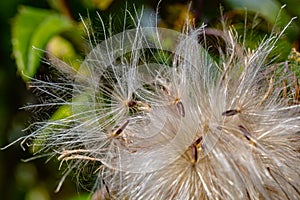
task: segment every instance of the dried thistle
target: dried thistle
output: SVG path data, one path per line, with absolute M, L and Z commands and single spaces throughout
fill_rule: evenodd
M 279 87 L 286 77 L 274 78 L 274 68 L 283 67 L 280 63 L 276 64 L 269 62 L 268 57 L 286 28 L 280 33 L 273 33 L 262 41 L 256 49 L 245 49 L 234 29 L 224 29 L 222 33 L 226 46 L 225 51 L 220 51 L 219 61 L 215 62 L 209 55 L 205 40 L 205 26 L 194 28 L 187 24 L 184 34 L 156 27 L 142 27 L 140 18 L 136 21 L 136 29 L 128 30 L 116 35 L 107 35 L 106 40 L 94 46 L 82 64 L 79 70 L 75 72 L 62 62 L 52 58 L 53 62 L 68 78 L 58 83 L 33 80 L 32 86 L 50 95 L 52 100 L 37 106 L 59 105 L 68 107 L 72 113 L 65 118 L 34 123 L 35 130 L 24 141 L 34 137 L 33 145 L 40 145 L 37 153 L 47 153 L 68 164 L 66 175 L 73 169 L 81 170 L 89 164 L 94 165 L 98 178 L 96 188 L 95 199 L 229 199 L 300 199 L 300 161 L 299 157 L 300 137 L 300 105 L 289 106 L 286 100 L 282 100 L 281 95 L 285 88 Z M 66 100 L 63 95 L 72 95 L 72 99 Z M 200 35 L 204 40 L 199 42 Z M 95 41 L 90 37 L 91 44 Z

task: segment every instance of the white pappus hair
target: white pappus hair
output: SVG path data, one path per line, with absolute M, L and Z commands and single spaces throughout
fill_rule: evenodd
M 205 42 L 205 26 L 194 28 L 188 25 L 183 33 L 156 27 L 142 27 L 140 18 L 135 21 L 136 28 L 114 35 L 107 34 L 106 40 L 94 46 L 82 64 L 78 71 L 62 70 L 67 78 L 58 83 L 33 80 L 32 86 L 49 95 L 52 99 L 37 106 L 63 106 L 71 112 L 63 118 L 34 123 L 35 131 L 25 139 L 34 138 L 32 145 L 40 145 L 38 153 L 48 152 L 51 157 L 57 155 L 61 161 L 67 163 L 66 176 L 72 169 L 79 170 L 92 165 L 98 177 L 94 199 L 178 199 L 300 199 L 300 107 L 296 105 L 290 106 L 281 97 L 282 88 L 277 85 L 285 78 L 274 75 L 277 68 L 283 66 L 279 63 L 273 64 L 268 58 L 284 31 L 266 36 L 256 49 L 246 49 L 240 42 L 233 28 L 222 30 L 225 47 L 216 62 L 208 52 L 210 47 Z M 61 61 L 52 58 L 53 65 L 72 69 Z M 65 95 L 73 97 L 66 100 Z M 89 42 L 94 43 L 92 37 Z

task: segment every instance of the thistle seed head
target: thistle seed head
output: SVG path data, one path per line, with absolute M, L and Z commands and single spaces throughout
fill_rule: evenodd
M 33 145 L 40 145 L 38 153 L 46 152 L 58 156 L 62 162 L 67 162 L 70 169 L 83 168 L 89 163 L 95 163 L 99 189 L 96 196 L 103 194 L 113 199 L 283 199 L 300 199 L 300 161 L 299 157 L 300 141 L 300 107 L 296 105 L 290 106 L 280 99 L 281 89 L 278 85 L 284 78 L 280 77 L 275 80 L 272 73 L 265 72 L 272 67 L 281 67 L 280 63 L 275 65 L 269 62 L 268 56 L 283 33 L 273 33 L 262 41 L 257 48 L 248 50 L 238 42 L 238 38 L 233 29 L 226 29 L 222 32 L 226 41 L 225 51 L 217 62 L 210 56 L 205 42 L 199 42 L 199 36 L 205 37 L 205 26 L 196 29 L 187 25 L 187 31 L 183 33 L 156 27 L 142 27 L 137 19 L 135 29 L 128 30 L 116 35 L 107 36 L 104 41 L 96 45 L 86 57 L 76 75 L 65 74 L 74 77 L 58 83 L 44 82 L 34 79 L 32 85 L 38 89 L 49 94 L 52 98 L 40 106 L 57 105 L 67 107 L 71 110 L 71 114 L 61 119 L 37 122 L 35 131 L 29 136 L 34 138 Z M 62 99 L 63 94 L 72 94 L 71 100 Z

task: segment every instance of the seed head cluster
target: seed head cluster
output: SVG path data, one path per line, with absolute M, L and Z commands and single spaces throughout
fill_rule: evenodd
M 47 152 L 50 157 L 57 156 L 62 163 L 66 163 L 66 175 L 72 170 L 82 171 L 86 168 L 93 169 L 92 173 L 97 177 L 94 199 L 140 199 L 155 200 L 176 199 L 180 200 L 189 199 L 300 199 L 300 160 L 299 156 L 300 144 L 300 107 L 296 105 L 288 105 L 287 100 L 282 98 L 282 89 L 279 85 L 285 77 L 276 75 L 277 69 L 283 66 L 279 63 L 274 63 L 270 55 L 282 33 L 273 33 L 263 39 L 255 49 L 247 49 L 240 40 L 233 28 L 222 30 L 223 47 L 220 47 L 218 56 L 209 54 L 211 47 L 206 44 L 206 27 L 194 28 L 187 25 L 183 33 L 156 27 L 141 27 L 140 20 L 136 20 L 136 28 L 114 35 L 107 36 L 104 41 L 94 46 L 81 65 L 80 69 L 75 70 L 55 58 L 49 59 L 65 76 L 57 82 L 33 80 L 32 86 L 51 97 L 38 106 L 57 106 L 68 113 L 64 116 L 33 124 L 35 130 L 26 138 L 33 138 L 32 146 L 38 147 L 37 153 Z

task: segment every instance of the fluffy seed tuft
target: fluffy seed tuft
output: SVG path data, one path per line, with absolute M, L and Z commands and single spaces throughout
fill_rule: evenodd
M 94 198 L 129 199 L 212 199 L 300 199 L 300 130 L 300 105 L 289 106 L 285 101 L 281 100 L 282 88 L 278 87 L 286 77 L 274 77 L 275 68 L 282 65 L 269 62 L 268 57 L 283 32 L 278 34 L 274 33 L 264 39 L 256 49 L 247 50 L 239 43 L 238 37 L 233 29 L 225 29 L 222 33 L 226 46 L 217 63 L 208 53 L 209 47 L 198 38 L 205 38 L 205 27 L 193 28 L 188 25 L 184 33 L 156 27 L 142 27 L 140 19 L 135 20 L 136 28 L 116 35 L 107 36 L 106 40 L 94 46 L 76 73 L 64 71 L 66 77 L 72 77 L 57 83 L 33 80 L 32 86 L 49 95 L 50 99 L 38 106 L 62 106 L 70 110 L 71 114 L 61 119 L 54 119 L 34 124 L 36 130 L 27 138 L 34 138 L 32 145 L 39 145 L 38 153 L 47 153 L 68 164 L 66 175 L 73 169 L 80 169 L 93 164 L 97 173 L 97 191 Z M 69 100 L 65 95 L 73 96 Z

